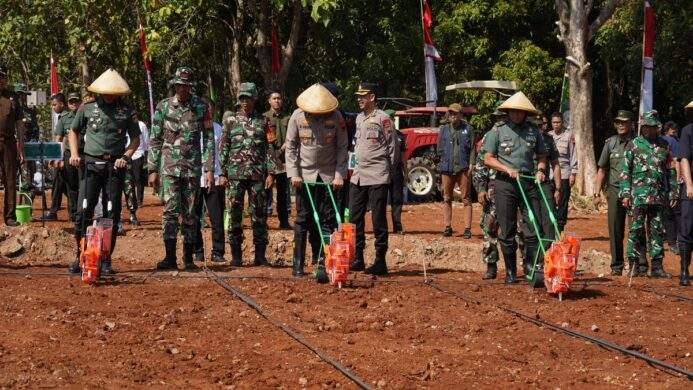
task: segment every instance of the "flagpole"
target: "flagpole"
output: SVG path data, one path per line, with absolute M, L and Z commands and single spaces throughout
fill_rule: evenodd
M 150 125 L 150 129 L 153 127 L 154 113 L 153 84 L 151 73 L 150 66 L 148 66 L 148 59 L 146 58 L 147 52 L 142 45 L 144 44 L 146 47 L 146 39 L 144 36 L 144 29 L 141 18 L 139 13 L 139 9 L 137 9 L 137 17 L 139 25 L 138 27 L 140 38 L 140 47 L 143 58 L 143 62 L 147 79 L 147 84 L 149 99 Z
M 424 70 L 424 85 L 427 85 L 426 74 L 427 63 L 426 48 L 425 33 L 423 0 L 419 0 L 420 6 L 420 17 L 422 29 L 422 46 L 423 50 Z M 435 107 L 437 106 L 437 102 L 434 102 L 433 116 L 432 114 L 430 124 L 431 127 L 435 127 L 437 120 L 437 110 Z M 427 93 L 425 93 L 425 105 L 427 106 L 429 105 Z

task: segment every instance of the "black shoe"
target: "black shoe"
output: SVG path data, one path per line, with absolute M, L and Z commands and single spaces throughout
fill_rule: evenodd
M 140 226 L 140 223 L 136 215 L 137 214 L 132 213 L 130 216 L 130 224 L 133 226 Z
M 4 221 L 6 226 L 14 227 L 19 225 L 19 224 L 16 220 L 12 219 L 8 219 Z
M 623 270 L 621 269 L 612 269 L 611 272 L 611 276 L 622 276 L 623 272 Z
M 110 260 L 106 260 L 101 263 L 100 271 L 100 275 L 103 276 L 108 276 L 115 275 L 116 273 L 112 268 Z
M 233 245 L 232 243 L 231 247 L 232 257 L 231 265 L 235 267 L 241 267 L 242 265 L 242 249 L 241 244 Z
M 44 220 L 47 221 L 56 221 L 57 219 L 57 214 L 56 212 L 48 211 L 44 213 Z
M 472 236 L 471 231 L 470 229 L 465 229 L 464 233 L 462 234 L 462 238 L 467 239 L 471 239 Z
M 369 267 L 365 270 L 365 274 L 380 276 L 384 276 L 388 274 L 388 271 L 385 259 L 383 258 L 379 258 L 381 259 L 376 259 L 375 263 L 371 266 Z
M 487 266 L 487 271 L 483 274 L 482 278 L 483 280 L 496 279 L 497 275 L 497 264 L 495 263 L 488 263 Z
M 363 256 L 359 256 L 357 255 L 355 260 L 350 264 L 350 270 L 353 271 L 364 271 L 365 269 L 365 263 L 363 259 Z
M 189 271 L 195 271 L 199 270 L 199 267 L 195 265 L 193 260 L 194 254 L 195 249 L 193 244 L 184 243 L 184 257 L 183 261 L 184 265 L 184 270 Z M 201 259 L 204 260 L 204 257 Z
M 194 260 L 198 262 L 204 262 L 204 253 L 202 252 L 196 252 L 194 255 Z
M 177 270 L 177 266 L 176 261 L 172 261 L 168 259 L 164 259 L 156 264 L 156 269 L 161 270 Z
M 304 271 L 304 267 L 305 259 L 299 258 L 295 258 L 293 259 L 292 272 L 292 276 L 296 278 L 300 278 L 304 276 L 305 275 Z
M 165 249 L 165 258 L 161 261 L 156 264 L 156 269 L 160 270 L 164 270 L 177 269 L 176 248 L 176 239 L 164 239 Z
M 80 261 L 80 257 L 78 254 L 76 258 L 73 262 L 68 268 L 68 272 L 71 274 L 80 274 L 81 272 Z
M 451 227 L 449 226 L 447 226 L 442 234 L 445 237 L 451 237 L 453 233 L 453 231 Z
M 324 258 L 320 258 L 318 262 L 318 264 L 315 270 L 315 279 L 317 283 L 324 284 L 329 282 L 329 278 L 326 272 L 324 262 Z
M 211 257 L 211 261 L 215 263 L 222 263 L 225 261 L 224 256 L 216 253 L 212 253 Z
M 687 244 L 683 244 L 678 247 L 681 248 L 680 253 L 680 275 L 679 286 L 689 286 L 690 284 L 689 266 L 691 262 L 691 251 Z
M 254 263 L 252 263 L 256 266 L 263 266 L 268 265 L 268 263 L 266 257 L 266 244 L 257 244 L 255 246 Z
M 663 268 L 663 259 L 659 258 L 661 259 L 653 259 L 652 262 L 652 269 L 651 274 L 650 276 L 654 278 L 670 278 L 671 276 L 670 274 L 666 272 Z
M 516 253 L 508 254 L 503 254 L 506 271 L 505 284 L 512 284 L 517 282 L 516 269 Z

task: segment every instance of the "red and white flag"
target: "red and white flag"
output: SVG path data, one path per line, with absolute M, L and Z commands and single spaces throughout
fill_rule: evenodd
M 57 94 L 59 91 L 59 84 L 57 70 L 57 66 L 53 58 L 52 54 L 51 53 L 50 62 L 50 86 L 51 96 Z
M 139 41 L 141 52 L 143 59 L 143 64 L 145 69 L 147 80 L 148 91 L 149 99 L 150 123 L 153 124 L 154 108 L 153 89 L 153 85 L 151 73 L 151 64 L 148 58 L 147 47 L 144 28 L 141 19 L 138 18 L 139 26 L 138 25 L 139 33 Z
M 425 77 L 426 85 L 426 105 L 432 107 L 436 107 L 437 97 L 437 83 L 435 73 L 434 61 L 442 61 L 442 58 L 433 43 L 430 32 L 433 20 L 432 12 L 427 0 L 422 0 L 422 24 L 424 40 Z
M 641 116 L 645 112 L 653 109 L 653 69 L 654 65 L 653 58 L 653 52 L 655 36 L 655 14 L 649 0 L 645 0 L 644 5 L 644 23 L 643 46 L 643 63 L 640 103 L 639 111 Z
M 275 21 L 272 22 L 271 41 L 271 74 L 276 75 L 280 72 L 281 64 L 281 57 L 279 40 L 278 35 L 277 26 Z

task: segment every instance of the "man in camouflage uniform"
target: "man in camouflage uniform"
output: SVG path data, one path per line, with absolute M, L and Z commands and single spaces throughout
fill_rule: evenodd
M 40 131 L 35 107 L 29 107 L 27 103 L 27 96 L 29 93 L 24 83 L 15 83 L 15 92 L 18 96 L 20 100 L 24 117 L 23 120 L 25 127 L 25 131 L 24 142 L 37 142 L 40 137 Z M 21 177 L 20 191 L 28 194 L 33 200 L 33 177 L 36 170 L 36 161 L 26 161 L 22 164 L 20 173 Z
M 498 223 L 496 218 L 495 195 L 494 187 L 495 185 L 495 171 L 487 167 L 484 163 L 484 156 L 486 152 L 482 148 L 477 155 L 472 178 L 472 182 L 482 208 L 482 213 L 480 219 L 480 226 L 483 232 L 482 260 L 487 266 L 487 270 L 481 279 L 495 279 L 497 275 L 497 263 L 499 259 L 498 242 Z M 483 146 L 485 135 L 480 142 Z
M 150 137 L 148 161 L 149 184 L 153 186 L 158 184 L 161 175 L 159 195 L 164 204 L 162 227 L 166 254 L 166 258 L 157 264 L 158 269 L 177 269 L 176 248 L 176 240 L 179 229 L 178 218 L 182 217 L 184 253 L 184 270 L 198 270 L 192 259 L 197 239 L 196 228 L 199 217 L 195 208 L 196 195 L 198 196 L 202 163 L 207 166 L 208 180 L 213 180 L 214 148 L 211 113 L 207 104 L 191 92 L 194 83 L 192 70 L 187 67 L 178 67 L 171 82 L 175 88 L 175 95 L 160 102 L 155 110 Z
M 265 252 L 268 243 L 266 197 L 265 190 L 272 187 L 275 164 L 268 142 L 267 131 L 269 126 L 266 118 L 256 111 L 257 89 L 254 83 L 245 82 L 240 85 L 238 96 L 238 112 L 225 111 L 222 121 L 223 123 L 222 137 L 220 141 L 220 159 L 221 171 L 219 183 L 226 188 L 227 207 L 230 211 L 230 224 L 227 236 L 231 246 L 233 266 L 242 266 L 243 224 L 242 226 L 244 198 L 248 192 L 249 209 L 255 249 L 254 265 L 266 264 Z
M 671 276 L 663 270 L 663 211 L 670 192 L 672 197 L 671 202 L 675 204 L 678 200 L 678 193 L 670 190 L 676 188 L 676 183 L 668 174 L 668 168 L 672 161 L 672 156 L 667 142 L 656 134 L 660 125 L 656 115 L 656 111 L 648 111 L 643 114 L 641 121 L 641 135 L 634 139 L 631 146 L 626 150 L 619 196 L 624 207 L 628 208 L 632 207 L 633 214 L 629 230 L 626 254 L 632 271 L 637 266 L 641 248 L 645 248 L 646 230 L 646 224 L 649 224 L 649 242 L 651 261 L 651 277 L 664 278 Z
M 77 93 L 70 93 L 68 96 L 68 109 L 63 111 L 60 115 L 56 125 L 54 133 L 58 142 L 63 142 L 63 162 L 59 162 L 59 167 L 65 187 L 68 200 L 68 217 L 70 221 L 74 221 L 76 217 L 79 188 L 79 183 L 81 174 L 79 168 L 71 166 L 69 162 L 71 154 L 69 148 L 69 144 L 68 135 L 77 110 L 81 103 L 81 96 Z M 80 140 L 79 144 L 81 149 L 83 149 L 83 142 Z

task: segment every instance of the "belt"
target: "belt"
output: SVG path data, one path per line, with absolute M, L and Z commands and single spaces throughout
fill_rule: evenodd
M 110 154 L 95 155 L 87 154 L 85 153 L 86 156 L 96 159 L 107 161 L 114 161 L 120 157 L 118 156 L 114 156 Z
M 504 172 L 496 172 L 496 179 L 500 179 L 506 181 L 511 181 L 515 182 L 517 180 L 512 178 L 509 175 Z M 534 174 L 532 173 L 521 172 L 518 174 L 522 175 L 526 175 L 529 176 Z

